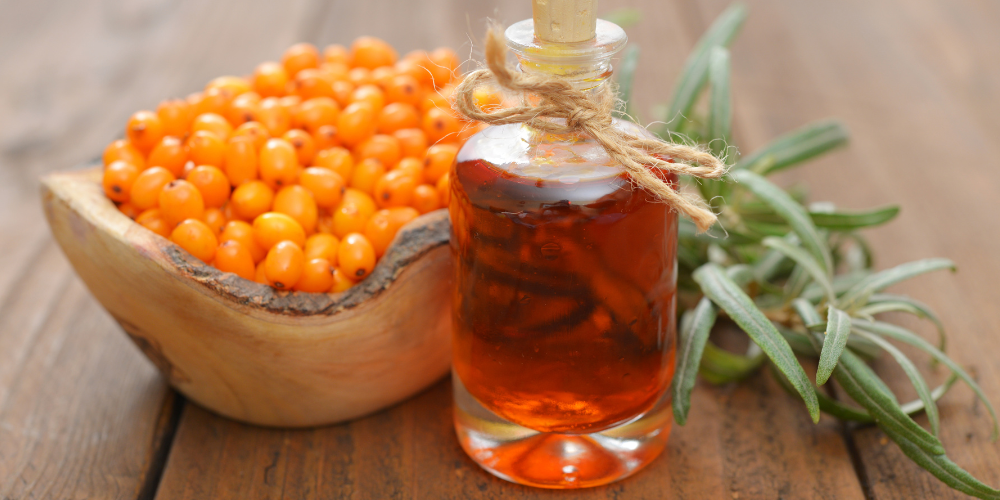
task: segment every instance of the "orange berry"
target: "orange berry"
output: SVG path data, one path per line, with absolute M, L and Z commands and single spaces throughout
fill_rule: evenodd
M 434 184 L 439 180 L 441 176 L 450 171 L 457 155 L 458 151 L 458 147 L 452 144 L 437 144 L 428 148 L 424 160 L 424 178 L 426 182 Z
M 333 214 L 331 211 L 324 209 L 320 209 L 317 224 L 317 234 L 333 234 Z
M 476 88 L 473 94 L 473 98 L 477 107 L 486 112 L 490 112 L 494 111 L 500 107 L 502 102 L 500 94 L 494 89 L 488 88 L 484 86 L 481 86 Z
M 251 139 L 253 142 L 255 151 L 259 151 L 271 136 L 267 129 L 261 124 L 255 121 L 250 121 L 238 126 L 231 135 L 231 139 L 239 137 L 245 137 Z
M 205 210 L 204 222 L 214 231 L 217 236 L 220 235 L 227 223 L 227 219 L 223 211 L 218 208 L 210 208 Z
M 168 170 L 162 167 L 155 166 L 142 171 L 136 178 L 132 185 L 130 193 L 131 199 L 131 203 L 137 207 L 137 209 L 144 211 L 159 207 L 159 196 L 164 186 L 175 180 L 176 176 Z
M 378 121 L 378 132 L 385 134 L 391 134 L 399 130 L 419 127 L 421 124 L 420 116 L 416 108 L 409 104 L 396 102 L 388 104 L 379 112 Z
M 376 258 L 374 250 L 371 244 L 364 235 L 357 233 L 351 233 L 346 235 L 338 248 L 338 258 L 339 268 L 354 279 L 362 279 L 369 275 L 373 270 L 376 262 Z
M 333 63 L 323 62 L 317 69 L 324 78 L 331 82 L 342 81 L 346 81 L 348 78 L 350 66 L 342 63 Z
M 414 190 L 418 185 L 418 179 L 412 176 L 403 171 L 395 170 L 387 173 L 377 180 L 373 190 L 373 196 L 377 205 L 383 208 L 390 207 L 397 207 L 409 205 L 413 199 Z
M 336 236 L 329 234 L 318 233 L 309 237 L 306 241 L 304 251 L 305 258 L 309 260 L 317 258 L 321 258 L 326 259 L 332 265 L 336 265 L 337 252 L 339 245 L 339 240 Z
M 427 113 L 430 109 L 451 110 L 451 96 L 454 90 L 452 86 L 448 86 L 431 92 L 427 93 L 422 100 L 419 107 L 423 113 Z
M 103 154 L 103 165 L 107 166 L 117 161 L 123 161 L 131 164 L 141 169 L 145 167 L 145 159 L 142 153 L 137 149 L 127 140 L 122 139 L 114 141 L 107 146 Z
M 316 152 L 316 146 L 313 137 L 308 133 L 300 129 L 292 129 L 285 133 L 283 138 L 292 145 L 295 150 L 299 165 L 306 166 L 311 165 Z
M 271 187 L 276 190 L 283 186 L 294 184 L 297 179 L 299 172 L 298 158 L 294 147 L 287 141 L 283 139 L 269 139 L 259 153 L 259 177 Z
M 395 69 L 391 66 L 382 66 L 372 70 L 371 74 L 374 84 L 384 91 L 391 82 L 393 78 L 397 75 Z
M 129 201 L 132 187 L 135 181 L 141 172 L 140 168 L 132 164 L 118 160 L 105 167 L 103 175 L 102 183 L 104 191 L 107 197 L 115 202 L 124 203 Z
M 195 168 L 187 175 L 186 180 L 195 186 L 202 195 L 206 207 L 213 208 L 217 208 L 222 207 L 229 198 L 231 191 L 231 186 L 229 180 L 223 172 L 218 167 L 203 165 Z
M 173 136 L 164 136 L 160 143 L 152 150 L 149 156 L 147 164 L 150 167 L 163 167 L 172 173 L 176 176 L 182 173 L 187 162 L 188 152 L 181 140 Z
M 145 153 L 151 150 L 158 144 L 165 134 L 163 128 L 162 122 L 156 113 L 143 110 L 133 114 L 128 121 L 126 128 L 126 135 L 129 141 L 140 151 Z
M 362 160 L 370 158 L 375 158 L 379 160 L 389 169 L 393 168 L 401 158 L 401 148 L 398 139 L 390 135 L 381 134 L 377 134 L 358 145 L 355 149 L 355 153 L 358 159 Z
M 410 205 L 423 214 L 442 208 L 441 197 L 436 187 L 428 184 L 421 184 L 414 189 Z
M 375 83 L 368 68 L 360 67 L 353 67 L 348 74 L 348 81 L 355 86 L 370 84 Z
M 251 83 L 242 77 L 236 76 L 220 76 L 212 80 L 206 85 L 205 90 L 218 89 L 227 94 L 232 98 L 251 91 Z
M 266 255 L 266 251 L 255 240 L 252 226 L 248 222 L 237 220 L 230 220 L 224 227 L 222 232 L 219 238 L 220 242 L 235 241 L 241 244 L 249 253 L 255 263 L 263 260 Z
M 253 220 L 271 209 L 274 197 L 274 190 L 263 181 L 253 180 L 240 185 L 233 191 L 230 202 L 233 210 L 238 216 L 246 220 Z
M 338 147 L 322 150 L 317 153 L 314 159 L 313 165 L 331 170 L 338 174 L 346 181 L 350 179 L 354 170 L 354 159 L 350 152 L 346 149 Z
M 329 63 L 338 63 L 350 66 L 351 64 L 351 59 L 350 54 L 346 48 L 342 45 L 336 44 L 326 46 L 323 52 L 323 61 Z
M 341 142 L 350 147 L 357 145 L 375 134 L 377 125 L 375 113 L 371 105 L 366 102 L 356 102 L 347 106 L 339 116 L 337 122 L 338 133 L 340 137 Z
M 365 102 L 369 104 L 374 112 L 379 112 L 384 106 L 386 101 L 384 92 L 376 85 L 370 84 L 358 86 L 353 92 L 350 97 L 350 102 Z
M 362 191 L 353 188 L 349 188 L 345 190 L 340 206 L 347 205 L 352 205 L 358 208 L 365 219 L 369 218 L 377 210 L 377 206 L 372 197 L 368 194 Z
M 387 101 L 391 103 L 403 103 L 415 106 L 420 103 L 424 93 L 418 80 L 409 74 L 396 74 L 386 86 L 385 90 Z
M 140 214 L 140 210 L 134 206 L 131 202 L 127 202 L 121 204 L 117 206 L 120 212 L 134 220 Z
M 270 97 L 262 100 L 259 107 L 258 120 L 267 130 L 271 137 L 280 137 L 291 128 L 292 117 L 289 111 L 281 102 L 280 98 Z
M 305 232 L 301 225 L 292 217 L 283 213 L 273 212 L 267 212 L 254 219 L 253 223 L 254 239 L 266 251 L 282 240 L 289 240 L 300 246 L 304 245 L 306 238 Z
M 301 186 L 311 192 L 318 206 L 324 208 L 331 208 L 336 206 L 341 200 L 346 188 L 343 178 L 335 172 L 325 168 L 317 167 L 308 167 L 300 174 L 299 181 Z
M 290 118 L 290 128 L 303 128 L 298 117 L 302 102 L 302 98 L 296 95 L 288 95 L 278 99 L 278 105 L 285 109 Z
M 390 209 L 384 209 L 377 212 L 369 219 L 366 225 L 364 234 L 371 244 L 377 257 L 381 258 L 386 252 L 398 231 L 401 227 L 414 218 L 419 215 L 416 211 L 409 207 L 402 207 L 413 213 L 412 217 L 408 219 L 396 215 L 395 217 Z
M 200 220 L 204 218 L 205 206 L 203 198 L 199 190 L 191 183 L 185 180 L 177 179 L 164 186 L 159 193 L 159 207 L 164 218 L 171 228 L 187 219 L 196 219 Z
M 436 107 L 427 110 L 423 118 L 423 129 L 430 143 L 435 143 L 442 140 L 455 140 L 462 126 L 461 122 L 458 119 L 451 111 Z
M 264 97 L 279 97 L 284 95 L 289 79 L 288 74 L 285 69 L 281 64 L 274 62 L 264 62 L 257 66 L 254 72 L 253 79 L 253 87 L 255 92 Z
M 426 67 L 430 64 L 427 60 L 426 52 L 421 58 L 408 56 L 404 59 L 399 61 L 395 66 L 397 73 L 407 75 L 415 79 L 421 86 L 428 87 L 433 87 L 432 75 Z
M 224 115 L 228 109 L 232 101 L 236 96 L 217 88 L 213 88 L 200 93 L 193 94 L 189 98 L 189 102 L 193 103 L 192 117 L 205 113 L 215 113 L 220 115 Z
M 274 286 L 267 278 L 265 272 L 265 262 L 263 259 L 257 263 L 255 270 L 254 280 L 255 282 L 269 286 Z
M 251 122 L 255 122 L 259 119 L 260 113 L 260 95 L 255 92 L 248 92 L 237 97 L 230 103 L 225 116 L 229 123 L 238 126 Z
M 395 63 L 398 56 L 396 52 L 389 44 L 382 40 L 377 38 L 366 36 L 355 39 L 351 46 L 351 56 L 354 66 L 372 69 L 382 66 L 391 65 Z
M 227 141 L 233 130 L 232 126 L 224 117 L 214 113 L 204 113 L 196 117 L 192 124 L 191 128 L 192 132 L 197 132 L 203 130 L 213 133 L 222 141 Z
M 300 96 L 304 100 L 320 97 L 333 97 L 333 79 L 317 69 L 304 69 L 294 78 L 293 87 L 296 95 Z
M 221 242 L 217 248 L 215 255 L 215 265 L 220 271 L 233 273 L 245 279 L 253 281 L 255 276 L 255 263 L 249 251 L 239 242 L 235 240 L 228 240 Z
M 450 199 L 450 172 L 446 172 L 438 181 L 436 184 L 436 188 L 439 192 L 441 203 L 442 205 L 447 207 L 449 203 Z
M 292 241 L 284 240 L 275 244 L 268 252 L 264 262 L 265 275 L 275 288 L 287 290 L 295 286 L 302 276 L 304 264 L 304 257 L 300 245 Z
M 450 83 L 455 76 L 460 62 L 454 51 L 449 48 L 442 47 L 432 51 L 429 55 L 430 64 L 426 67 L 431 73 L 435 87 L 442 87 Z
M 402 159 L 392 171 L 402 171 L 413 177 L 419 181 L 423 181 L 424 162 L 416 158 L 408 157 Z
M 165 238 L 169 238 L 171 234 L 171 230 L 162 215 L 159 209 L 154 208 L 143 211 L 140 215 L 135 218 L 136 222 L 153 232 Z
M 306 259 L 300 278 L 293 288 L 297 291 L 315 293 L 325 293 L 330 289 L 333 283 L 333 267 L 327 259 L 322 258 Z
M 360 162 L 356 167 L 351 177 L 350 186 L 368 194 L 371 194 L 377 181 L 386 173 L 386 167 L 381 161 L 375 158 L 368 158 Z
M 188 131 L 192 120 L 194 116 L 191 104 L 182 99 L 168 99 L 159 104 L 157 110 L 157 115 L 161 122 L 164 134 L 168 136 L 183 137 Z
M 193 133 L 188 139 L 187 143 L 188 151 L 188 159 L 196 165 L 210 165 L 218 167 L 224 166 L 226 147 L 226 143 L 215 134 L 206 130 L 202 130 Z
M 336 125 L 340 112 L 340 107 L 334 100 L 329 97 L 317 97 L 304 101 L 300 106 L 297 118 L 303 128 L 309 132 L 314 133 L 321 127 L 329 125 Z
M 343 271 L 336 267 L 333 272 L 333 283 L 330 290 L 330 293 L 340 293 L 346 291 L 355 285 L 356 281 L 349 279 Z
M 318 215 L 318 207 L 311 191 L 299 185 L 291 185 L 281 188 L 275 196 L 272 211 L 285 214 L 296 220 L 304 230 L 307 235 L 315 232 Z
M 352 82 L 344 80 L 340 80 L 333 83 L 332 88 L 333 97 L 340 107 L 345 107 L 351 103 L 351 96 L 354 91 L 355 86 Z
M 231 184 L 237 186 L 258 178 L 258 157 L 257 153 L 258 149 L 253 138 L 245 136 L 235 136 L 230 139 L 227 145 L 225 159 L 225 174 Z
M 206 224 L 200 220 L 189 218 L 179 223 L 173 230 L 170 237 L 171 241 L 179 246 L 195 257 L 205 263 L 209 263 L 213 261 L 218 244 L 217 238 L 213 230 Z
M 334 235 L 342 238 L 351 233 L 363 232 L 366 226 L 369 216 L 365 215 L 357 205 L 341 203 L 334 211 L 332 219 L 332 230 Z
M 391 134 L 399 140 L 401 149 L 401 154 L 403 157 L 424 158 L 426 151 L 428 145 L 426 135 L 421 128 L 408 128 L 397 130 Z
M 340 146 L 340 142 L 337 133 L 337 128 L 333 125 L 323 125 L 315 130 L 312 136 L 315 144 L 315 149 L 318 151 Z
M 316 68 L 319 64 L 319 54 L 317 48 L 311 44 L 305 43 L 299 43 L 288 48 L 283 55 L 282 59 L 282 63 L 287 74 L 290 78 L 294 78 L 300 71 L 310 68 Z

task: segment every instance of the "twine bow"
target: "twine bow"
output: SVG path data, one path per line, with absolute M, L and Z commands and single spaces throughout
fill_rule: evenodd
M 668 204 L 694 221 L 700 231 L 705 231 L 715 223 L 716 217 L 699 198 L 674 190 L 670 184 L 659 177 L 652 169 L 704 178 L 717 179 L 725 173 L 725 164 L 712 154 L 697 148 L 646 137 L 638 137 L 620 130 L 613 125 L 612 114 L 616 98 L 607 86 L 593 96 L 574 88 L 570 82 L 559 77 L 528 74 L 516 71 L 506 64 L 506 51 L 499 28 L 491 28 L 487 34 L 485 50 L 487 68 L 469 73 L 455 91 L 454 108 L 468 119 L 494 125 L 522 123 L 540 131 L 555 134 L 583 132 L 591 136 L 604 148 L 611 158 L 622 166 L 636 184 L 651 193 L 657 200 Z M 474 96 L 477 87 L 493 84 L 513 92 L 537 96 L 537 104 L 507 107 L 487 112 L 477 106 Z M 564 124 L 543 118 L 563 118 Z

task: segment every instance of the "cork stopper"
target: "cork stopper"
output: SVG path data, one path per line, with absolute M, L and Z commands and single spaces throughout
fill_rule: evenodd
M 532 0 L 533 8 L 534 32 L 535 36 L 547 42 L 566 43 L 582 42 L 593 39 L 596 33 L 596 14 L 597 0 Z

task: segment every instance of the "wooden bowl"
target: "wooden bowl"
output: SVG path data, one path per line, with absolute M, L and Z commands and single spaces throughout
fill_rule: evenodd
M 151 361 L 159 368 L 172 386 L 197 403 L 227 417 L 260 425 L 290 427 L 323 425 L 360 417 L 410 397 L 443 376 L 450 367 L 450 285 L 449 222 L 444 209 L 420 217 L 402 229 L 369 278 L 342 294 L 283 292 L 217 270 L 123 215 L 101 191 L 99 162 L 84 170 L 52 174 L 42 178 L 42 197 L 46 216 L 57 241 L 85 284 Z

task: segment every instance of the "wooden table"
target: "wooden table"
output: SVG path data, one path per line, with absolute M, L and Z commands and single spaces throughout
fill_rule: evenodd
M 448 380 L 387 411 L 348 424 L 312 430 L 273 430 L 242 425 L 210 414 L 174 393 L 81 284 L 48 233 L 37 196 L 38 175 L 91 159 L 120 133 L 129 113 L 196 90 L 213 75 L 246 73 L 259 61 L 276 58 L 292 42 L 345 43 L 364 33 L 383 37 L 402 50 L 448 45 L 470 54 L 470 40 L 480 39 L 488 14 L 510 23 L 530 16 L 528 2 L 425 0 L 419 2 L 300 0 L 278 2 L 200 1 L 100 2 L 99 1 L 4 1 L 0 23 L 0 444 L 0 498 L 104 499 L 311 498 L 553 498 L 570 494 L 517 487 L 487 475 L 461 452 L 451 430 Z M 810 120 L 837 115 L 853 130 L 852 147 L 789 175 L 784 181 L 808 180 L 815 196 L 853 209 L 897 202 L 905 207 L 899 220 L 871 234 L 883 266 L 923 257 L 948 255 L 958 263 L 961 272 L 925 277 L 904 289 L 938 308 L 952 335 L 952 357 L 970 368 L 995 403 L 1000 403 L 1000 291 L 1000 233 L 995 211 L 1000 190 L 1000 28 L 1000 4 L 992 0 L 844 0 L 837 2 L 754 0 L 746 29 L 733 50 L 737 138 L 746 151 Z M 784 392 L 764 373 L 741 385 L 697 387 L 689 425 L 674 429 L 667 455 L 630 480 L 574 494 L 582 498 L 635 499 L 961 498 L 910 462 L 875 427 L 851 428 L 827 417 L 812 425 L 800 401 Z M 645 16 L 628 34 L 644 48 L 636 91 L 641 110 L 666 98 L 692 44 L 727 1 L 608 0 L 601 3 L 603 13 L 623 5 L 638 6 Z M 990 443 L 988 416 L 967 388 L 960 386 L 941 400 L 942 440 L 955 461 L 992 486 L 1000 486 L 1000 444 Z M 904 376 L 890 361 L 876 366 L 909 399 Z M 944 374 L 927 368 L 935 384 Z

